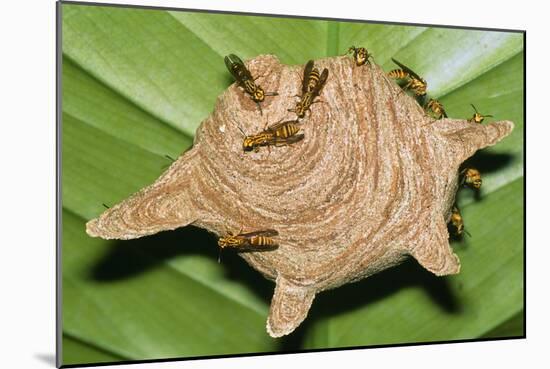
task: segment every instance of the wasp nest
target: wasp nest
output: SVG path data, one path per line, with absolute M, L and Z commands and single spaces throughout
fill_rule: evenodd
M 301 93 L 302 66 L 281 65 L 275 56 L 259 56 L 246 64 L 265 91 L 277 91 L 280 95 L 265 98 L 261 116 L 257 105 L 234 84 L 219 97 L 214 112 L 198 127 L 193 148 L 181 155 L 158 180 L 87 224 L 87 234 L 108 239 L 132 239 L 192 224 L 221 236 L 228 231 L 274 229 L 280 233 L 275 239 L 279 245 L 275 250 L 240 253 L 250 265 L 276 284 L 267 324 L 267 332 L 275 338 L 293 331 L 305 318 L 316 294 L 366 277 L 398 263 L 410 255 L 428 270 L 439 276 L 458 273 L 461 264 L 449 245 L 447 227 L 458 186 L 458 170 L 462 162 L 480 149 L 494 144 L 512 131 L 513 122 L 503 121 L 483 125 L 455 119 L 432 120 L 412 97 L 407 96 L 376 64 L 357 67 L 351 59 L 344 57 L 327 58 L 316 62 L 316 67 L 329 69 L 330 74 L 319 99 L 301 124 L 305 139 L 285 147 L 260 148 L 259 152 L 243 152 L 241 129 L 248 134 L 259 133 L 268 124 L 296 117 L 288 109 L 295 106 L 296 96 Z

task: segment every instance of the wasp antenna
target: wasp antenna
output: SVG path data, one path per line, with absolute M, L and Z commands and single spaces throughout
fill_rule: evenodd
M 175 159 L 168 155 L 164 155 L 164 157 L 172 161 L 173 163 L 175 160 Z
M 470 233 L 465 229 L 464 228 L 464 232 L 468 237 L 472 237 Z
M 473 104 L 469 104 L 472 106 L 476 113 L 478 113 L 477 109 L 476 108 Z
M 103 203 L 101 204 L 107 209 L 111 208 L 110 207 Z
M 246 138 L 246 134 L 245 133 L 239 125 L 238 128 L 242 134 L 244 138 L 245 136 Z
M 492 115 L 485 115 L 485 117 L 495 117 Z

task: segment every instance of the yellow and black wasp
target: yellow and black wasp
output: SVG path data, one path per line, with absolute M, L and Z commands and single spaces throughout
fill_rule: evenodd
M 437 100 L 433 99 L 430 99 L 424 107 L 427 112 L 431 111 L 432 112 L 432 116 L 437 120 L 442 118 L 442 117 L 446 118 L 448 117 L 446 112 L 442 103 Z
M 226 66 L 237 82 L 250 96 L 253 101 L 257 104 L 261 114 L 262 113 L 260 102 L 264 102 L 265 96 L 275 96 L 279 94 L 276 92 L 267 93 L 258 85 L 254 82 L 255 80 L 240 58 L 233 54 L 224 57 L 224 59 Z
M 393 58 L 392 57 L 392 61 L 398 65 L 402 69 L 395 69 L 389 72 L 388 75 L 391 78 L 405 80 L 409 81 L 403 86 L 403 90 L 411 90 L 415 96 L 422 96 L 426 95 L 427 89 L 427 82 L 413 71 L 409 68 Z
M 370 60 L 368 59 L 373 59 L 374 62 L 373 54 L 369 53 L 367 49 L 363 47 L 356 48 L 355 46 L 351 46 L 345 55 L 352 53 L 353 53 L 353 57 L 357 66 L 361 66 L 365 64 L 369 64 L 370 66 Z
M 481 124 L 486 117 L 494 117 L 491 115 L 483 115 L 478 112 L 476 108 L 473 104 L 470 104 L 473 108 L 475 112 L 473 116 L 468 121 L 468 122 L 473 123 L 477 123 Z
M 279 122 L 272 125 L 263 130 L 261 133 L 247 136 L 241 129 L 242 134 L 244 135 L 243 146 L 243 151 L 253 151 L 258 152 L 261 146 L 286 146 L 304 139 L 304 134 L 297 134 L 300 129 L 300 124 L 295 120 L 293 121 L 289 121 Z
M 465 233 L 469 236 L 471 236 L 469 232 L 465 230 L 463 218 L 457 206 L 453 206 L 453 207 L 450 219 L 450 223 L 454 232 L 455 236 L 462 236 L 463 233 Z
M 219 238 L 218 245 L 220 248 L 220 254 L 218 258 L 218 262 L 220 261 L 221 251 L 226 248 L 232 248 L 241 251 L 264 251 L 271 250 L 278 247 L 278 244 L 271 238 L 278 235 L 278 231 L 271 229 L 264 230 L 247 233 L 241 233 L 242 230 L 235 234 L 230 233 L 226 236 Z
M 477 190 L 481 188 L 482 182 L 481 175 L 479 171 L 477 169 L 473 168 L 464 168 L 460 173 L 462 177 L 461 181 L 461 185 L 465 185 L 472 188 Z
M 304 73 L 302 83 L 302 95 L 300 99 L 297 103 L 295 109 L 287 109 L 290 111 L 296 113 L 299 118 L 303 118 L 310 107 L 314 103 L 314 99 L 319 96 L 320 93 L 325 84 L 329 74 L 328 69 L 324 68 L 321 74 L 317 68 L 314 68 L 314 64 L 313 60 L 309 60 L 304 69 Z

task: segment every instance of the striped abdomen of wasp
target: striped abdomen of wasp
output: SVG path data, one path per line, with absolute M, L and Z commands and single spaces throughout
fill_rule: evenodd
M 426 105 L 425 108 L 427 111 L 428 109 L 432 112 L 435 119 L 440 119 L 443 117 L 447 118 L 447 115 L 442 104 L 437 100 L 433 99 L 430 99 Z
M 470 187 L 475 189 L 479 189 L 482 185 L 482 181 L 480 173 L 477 169 L 473 168 L 465 168 L 465 169 L 461 171 L 462 178 L 461 183 L 462 184 Z
M 300 124 L 295 120 L 293 121 L 289 121 L 279 122 L 267 127 L 266 132 L 272 132 L 274 136 L 278 138 L 285 139 L 289 138 L 295 135 L 300 129 Z
M 362 47 L 356 48 L 355 46 L 351 46 L 348 50 L 346 54 L 348 54 L 353 53 L 353 57 L 357 66 L 362 66 L 360 65 L 369 64 L 370 66 L 370 61 L 371 57 L 374 61 L 373 54 L 369 53 L 367 49 Z
M 279 245 L 271 238 L 278 235 L 278 231 L 271 229 L 247 233 L 239 233 L 235 235 L 230 233 L 226 236 L 219 238 L 218 245 L 221 249 L 227 248 L 242 249 L 240 250 L 271 249 L 276 247 Z
M 427 82 L 413 71 L 412 70 L 396 60 L 392 58 L 392 61 L 398 65 L 402 69 L 396 69 L 389 72 L 388 75 L 390 78 L 408 80 L 407 85 L 403 86 L 403 90 L 411 90 L 415 95 L 420 96 L 424 96 L 427 91 Z
M 320 84 L 321 79 L 321 75 L 318 69 L 313 67 L 314 63 L 311 59 L 306 65 L 304 72 L 304 83 L 302 87 L 302 93 L 311 92 L 315 91 Z M 328 70 L 324 68 L 323 73 L 327 75 L 324 77 L 322 82 L 324 85 L 324 81 L 328 75 Z
M 475 112 L 473 116 L 468 121 L 468 122 L 473 123 L 477 123 L 481 124 L 486 117 L 494 117 L 491 115 L 483 115 L 478 112 L 476 108 L 473 104 L 470 104 L 473 108 Z
M 258 134 L 249 136 L 245 136 L 243 143 L 243 151 L 253 151 L 258 152 L 260 146 L 283 146 L 292 144 L 301 140 L 304 138 L 304 134 L 297 134 L 300 129 L 298 121 L 285 121 L 276 123 L 266 128 L 265 130 Z
M 314 102 L 315 99 L 320 93 L 325 84 L 328 77 L 328 69 L 324 68 L 321 74 L 317 68 L 314 68 L 314 64 L 313 60 L 309 60 L 304 69 L 304 74 L 302 82 L 302 95 L 299 101 L 298 101 L 294 110 L 290 109 L 288 110 L 296 113 L 299 118 L 303 118 L 308 110 Z
M 450 222 L 453 227 L 454 227 L 455 233 L 457 236 L 461 236 L 464 232 L 468 235 L 470 236 L 469 232 L 467 232 L 464 228 L 464 223 L 463 218 L 459 210 L 456 206 L 454 206 L 451 215 Z
M 261 109 L 259 103 L 265 100 L 265 96 L 274 96 L 279 94 L 275 92 L 265 93 L 261 87 L 255 83 L 253 78 L 250 72 L 239 57 L 233 54 L 224 57 L 224 60 L 227 68 L 233 76 L 240 86 L 242 86 L 246 92 L 250 95 L 252 100 L 257 103 L 261 113 Z

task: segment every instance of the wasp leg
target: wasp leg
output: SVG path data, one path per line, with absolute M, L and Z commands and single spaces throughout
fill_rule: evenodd
M 413 80 L 409 80 L 409 82 L 405 84 L 405 85 L 401 87 L 401 89 L 397 95 L 398 96 L 402 93 L 406 92 L 411 87 L 413 82 L 411 81 Z
M 412 81 L 409 81 L 408 83 L 403 86 L 398 94 L 399 95 L 404 92 L 408 90 L 412 84 Z

